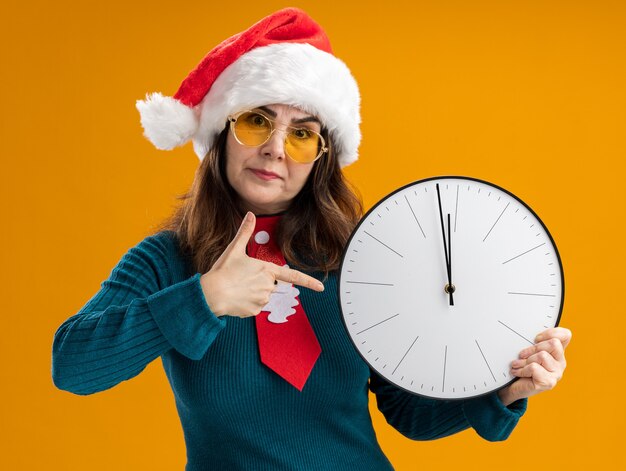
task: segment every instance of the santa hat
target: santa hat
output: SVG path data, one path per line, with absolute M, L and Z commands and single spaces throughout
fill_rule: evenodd
M 295 8 L 286 8 L 268 16 L 244 31 L 224 41 L 209 52 L 184 80 L 173 98 L 157 93 L 148 94 L 145 100 L 138 100 L 136 106 L 140 113 L 145 136 L 159 149 L 169 150 L 192 140 L 196 154 L 202 160 L 226 124 L 228 116 L 237 112 L 270 104 L 283 104 L 290 105 L 317 116 L 328 131 L 341 168 L 357 160 L 360 140 L 360 97 L 357 84 L 346 65 L 333 55 L 328 37 L 318 24 L 303 11 Z

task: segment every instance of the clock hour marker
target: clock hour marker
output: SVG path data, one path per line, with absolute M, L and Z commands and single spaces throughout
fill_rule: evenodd
M 505 264 L 534 250 L 544 245 L 545 245 L 545 241 L 544 243 L 537 245 L 537 246 L 530 249 L 502 263 L 503 264 Z
M 393 375 L 402 362 L 413 346 L 418 339 L 419 337 L 419 335 L 418 335 L 407 350 L 398 364 L 394 370 L 393 371 L 392 373 Z
M 443 380 L 442 385 L 442 392 L 444 392 L 445 388 L 445 378 L 446 372 L 447 354 L 447 345 L 445 346 L 444 359 Z
M 482 242 L 484 242 L 491 232 L 501 217 L 508 207 L 510 203 L 509 201 L 505 207 L 498 217 L 489 231 L 486 235 Z
M 476 344 L 487 366 L 494 380 L 494 381 L 498 382 L 497 381 L 487 360 L 476 338 L 475 340 Z
M 426 238 L 425 234 L 420 223 L 419 222 L 411 205 L 408 200 L 408 199 L 405 194 L 405 199 L 410 209 L 419 228 L 422 233 L 424 238 Z
M 534 345 L 534 343 L 522 335 L 517 332 L 513 329 L 505 324 L 499 320 L 498 321 L 498 322 L 517 335 L 528 342 L 532 345 Z
M 367 282 L 357 281 L 346 281 L 346 283 L 363 284 L 375 285 L 388 286 L 394 286 L 394 284 L 386 283 Z
M 391 248 L 375 237 L 366 231 L 363 232 L 368 235 L 381 244 L 396 254 L 402 258 L 404 257 L 399 253 Z
M 358 335 L 368 330 L 385 322 L 399 315 L 399 313 L 396 314 L 375 324 L 357 333 L 356 335 Z
M 508 294 L 519 295 L 537 296 L 544 297 L 554 297 L 557 295 L 549 294 L 544 294 L 532 293 L 512 292 L 508 292 Z
M 455 208 L 455 217 L 454 228 L 454 232 L 456 232 L 457 223 L 458 205 L 459 187 L 459 185 L 457 185 L 456 199 Z

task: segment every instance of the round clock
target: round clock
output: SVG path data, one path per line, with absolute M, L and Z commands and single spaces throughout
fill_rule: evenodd
M 533 344 L 534 337 L 543 330 L 558 325 L 563 305 L 564 281 L 560 257 L 549 231 L 531 208 L 513 194 L 491 183 L 469 177 L 445 176 L 421 180 L 407 185 L 389 194 L 368 211 L 353 232 L 344 251 L 338 281 L 339 298 L 345 327 L 356 348 L 370 367 L 389 382 L 409 392 L 437 399 L 462 399 L 490 393 L 516 380 L 509 372 L 511 363 L 522 349 Z

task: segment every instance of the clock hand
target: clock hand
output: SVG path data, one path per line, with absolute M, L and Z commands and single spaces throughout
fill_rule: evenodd
M 448 285 L 445 290 L 449 293 L 450 305 L 454 305 L 453 296 L 455 289 L 454 285 L 452 283 L 452 270 L 451 265 L 452 265 L 451 242 L 450 217 L 450 213 L 447 214 L 448 238 Z
M 446 271 L 448 275 L 448 284 L 450 288 L 452 285 L 451 280 L 450 265 L 448 255 L 448 251 L 446 238 L 443 219 L 442 206 L 441 202 L 439 184 L 437 183 L 436 185 L 438 202 L 440 218 L 442 234 L 444 251 L 445 260 L 446 266 Z M 453 301 L 450 293 L 450 305 L 453 305 Z M 444 290 L 449 293 L 447 286 Z

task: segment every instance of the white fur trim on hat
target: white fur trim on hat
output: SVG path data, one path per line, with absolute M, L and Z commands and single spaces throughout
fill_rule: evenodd
M 248 109 L 271 104 L 281 104 L 290 105 L 317 116 L 328 131 L 341 167 L 348 165 L 357 160 L 361 135 L 359 127 L 360 121 L 360 97 L 357 84 L 346 65 L 333 55 L 305 43 L 279 43 L 257 48 L 244 54 L 222 72 L 200 104 L 196 107 L 199 114 L 199 125 L 193 137 L 194 149 L 199 158 L 203 159 L 225 126 L 229 115 Z
M 198 119 L 194 110 L 175 99 L 171 97 L 164 96 L 159 93 L 146 94 L 146 100 L 137 100 L 136 105 L 141 117 L 141 123 L 144 129 L 144 134 L 159 150 L 170 150 L 189 141 L 198 129 Z

